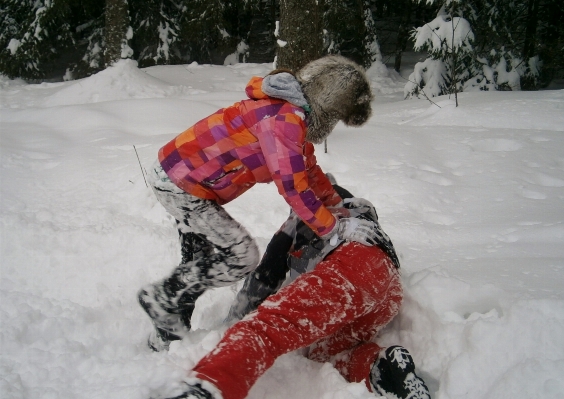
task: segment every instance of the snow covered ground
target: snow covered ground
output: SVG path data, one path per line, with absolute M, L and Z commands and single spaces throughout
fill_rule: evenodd
M 0 78 L 0 197 L 1 201 L 0 398 L 142 399 L 168 392 L 181 375 L 217 343 L 224 329 L 221 324 L 238 287 L 214 290 L 199 300 L 193 322 L 196 329 L 187 340 L 173 343 L 169 353 L 152 353 L 145 344 L 151 324 L 136 302 L 136 292 L 142 285 L 165 276 L 180 260 L 173 223 L 145 185 L 133 145 L 144 167 L 150 166 L 162 144 L 201 118 L 244 97 L 244 86 L 252 75 L 266 75 L 271 65 L 241 64 L 227 67 L 188 65 L 137 69 L 133 62 L 123 62 L 90 78 L 69 82 L 32 85 Z M 329 154 L 318 148 L 318 160 L 326 172 L 332 172 L 344 187 L 376 204 L 381 223 L 394 242 L 401 258 L 406 295 L 402 313 L 381 333 L 380 343 L 406 345 L 437 399 L 564 398 L 564 91 L 463 93 L 456 109 L 452 98 L 438 97 L 436 106 L 421 100 L 400 101 L 405 81 L 381 68 L 370 71 L 375 91 L 374 115 L 367 125 L 356 130 L 339 125 L 329 140 Z M 362 384 L 347 384 L 330 365 L 314 363 L 293 352 L 279 359 L 250 392 L 249 399 L 367 399 L 373 397 Z M 260 185 L 226 207 L 256 238 L 262 250 L 289 210 L 272 185 Z

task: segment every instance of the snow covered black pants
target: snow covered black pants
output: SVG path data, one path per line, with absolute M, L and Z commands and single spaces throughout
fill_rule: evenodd
M 382 349 L 373 341 L 379 329 L 386 325 L 398 313 L 403 297 L 399 271 L 390 258 L 381 248 L 375 246 L 369 247 L 353 242 L 340 245 L 310 272 L 302 274 L 294 281 L 264 301 L 257 310 L 232 326 L 214 349 L 195 366 L 191 372 L 197 378 L 210 382 L 221 391 L 223 399 L 244 399 L 258 378 L 273 364 L 277 357 L 296 349 L 309 346 L 309 359 L 321 362 L 332 362 L 347 381 L 360 382 L 364 380 L 370 390 L 370 370 Z
M 244 227 L 237 222 L 216 202 L 195 197 L 185 192 L 172 183 L 157 161 L 148 173 L 148 180 L 158 200 L 175 219 L 179 233 L 182 257 L 180 265 L 174 269 L 170 276 L 158 282 L 144 287 L 139 294 L 140 303 L 152 319 L 157 328 L 181 338 L 190 328 L 190 320 L 196 299 L 207 289 L 229 285 L 239 281 L 255 269 L 259 261 L 259 252 L 256 244 Z

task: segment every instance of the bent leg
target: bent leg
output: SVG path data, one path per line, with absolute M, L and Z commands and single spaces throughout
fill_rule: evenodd
M 225 399 L 243 399 L 258 378 L 269 368 L 280 355 L 311 344 L 338 331 L 371 311 L 371 305 L 378 296 L 378 292 L 374 291 L 374 287 L 378 287 L 378 274 L 372 272 L 382 251 L 375 247 L 366 247 L 356 243 L 351 243 L 340 246 L 311 272 L 300 276 L 291 284 L 269 298 L 253 313 L 229 329 L 216 348 L 200 361 L 193 370 L 197 377 L 211 382 L 220 389 Z M 355 259 L 354 270 L 351 266 L 351 259 Z M 361 254 L 362 263 L 356 262 Z
M 224 286 L 237 282 L 253 270 L 259 262 L 259 252 L 256 244 L 244 227 L 237 222 L 216 202 L 195 197 L 181 190 L 170 181 L 157 162 L 148 174 L 148 179 L 158 200 L 176 220 L 181 244 L 182 263 L 176 267 L 170 276 L 156 283 L 148 285 L 139 292 L 139 302 L 152 319 L 158 329 L 176 335 L 176 339 L 183 336 L 190 328 L 190 319 L 197 298 L 208 288 Z
M 366 381 L 368 389 L 372 389 L 369 383 L 370 369 L 379 355 L 381 348 L 372 341 L 376 338 L 378 331 L 390 322 L 400 310 L 403 294 L 399 272 L 388 257 L 381 250 L 372 270 L 374 289 L 375 294 L 370 302 L 370 310 L 364 315 L 345 325 L 333 334 L 313 344 L 310 348 L 308 358 L 320 362 L 331 362 L 339 371 L 348 382 L 355 382 Z
M 186 212 L 179 223 L 179 228 L 184 247 L 183 258 L 193 257 L 191 261 L 178 265 L 170 276 L 159 282 L 144 287 L 139 294 L 140 303 L 155 323 L 156 327 L 180 337 L 186 334 L 190 327 L 189 320 L 194 308 L 195 301 L 206 289 L 233 284 L 249 274 L 258 264 L 259 254 L 257 246 L 243 227 L 229 216 L 227 212 L 213 201 L 199 199 L 186 194 L 167 194 L 166 198 L 170 199 L 172 195 L 176 195 L 176 206 Z M 192 248 L 186 248 L 189 242 Z

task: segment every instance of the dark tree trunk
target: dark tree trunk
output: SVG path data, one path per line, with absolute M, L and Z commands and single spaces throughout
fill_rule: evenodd
M 279 47 L 277 53 L 277 68 L 286 68 L 295 71 L 309 62 L 321 57 L 322 45 L 321 8 L 320 1 L 312 0 L 280 0 L 280 8 Z
M 106 66 L 109 66 L 116 62 L 122 58 L 122 46 L 128 42 L 126 36 L 129 25 L 128 0 L 106 0 L 105 21 L 105 45 L 104 59 Z
M 529 0 L 528 5 L 528 9 L 525 35 L 523 51 L 523 57 L 525 61 L 526 61 L 535 54 L 535 39 L 538 22 L 538 16 L 539 0 Z
M 402 53 L 406 50 L 407 43 L 409 36 L 409 30 L 411 27 L 411 19 L 412 1 L 408 0 L 404 4 L 403 10 L 403 14 L 401 17 L 396 44 L 394 68 L 397 72 L 400 72 L 402 57 Z
M 525 63 L 527 63 L 531 57 L 535 56 L 537 40 L 536 39 L 538 23 L 538 18 L 539 0 L 529 0 L 528 5 L 525 33 L 522 56 Z M 534 80 L 521 78 L 521 88 L 524 90 L 536 90 L 537 88 Z

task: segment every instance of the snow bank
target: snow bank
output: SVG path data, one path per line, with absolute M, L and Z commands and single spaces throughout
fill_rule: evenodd
M 84 104 L 127 99 L 156 98 L 196 94 L 200 91 L 180 86 L 170 85 L 149 75 L 142 70 L 137 68 L 137 62 L 132 60 L 121 60 L 111 67 L 96 74 L 89 78 L 70 82 L 65 88 L 50 96 L 45 99 L 45 106 L 54 106 L 76 104 Z
M 486 92 L 470 95 L 459 92 L 459 96 L 465 105 L 457 108 L 453 99 L 435 101 L 436 105 L 431 105 L 422 113 L 402 123 L 413 126 L 462 126 L 503 129 L 564 131 L 564 113 L 561 108 L 564 97 L 564 91 L 555 91 L 533 92 L 525 97 L 516 95 L 516 92 L 503 93 L 499 92 Z
M 407 294 L 402 312 L 385 333 L 383 339 L 389 343 L 401 341 L 414 350 L 420 368 L 429 374 L 427 378 L 431 386 L 438 387 L 436 397 L 445 398 L 561 398 L 564 391 L 564 348 L 560 341 L 564 328 L 564 310 L 561 300 L 547 299 L 514 301 L 493 285 L 470 284 L 451 277 L 447 273 L 427 270 L 412 274 L 406 280 Z M 438 382 L 434 376 L 441 376 Z
M 173 392 L 178 379 L 216 344 L 224 330 L 222 323 L 238 286 L 212 290 L 199 299 L 193 321 L 196 328 L 187 339 L 173 344 L 169 353 L 151 353 L 145 344 L 151 325 L 135 301 L 140 286 L 165 276 L 180 260 L 174 224 L 146 186 L 133 148 L 135 144 L 143 167 L 152 163 L 159 148 L 173 136 L 216 109 L 240 100 L 249 76 L 266 74 L 273 66 L 256 64 L 224 66 L 190 65 L 136 69 L 131 62 L 125 62 L 81 81 L 30 86 L 20 81 L 0 80 L 0 233 L 0 391 L 9 398 L 144 398 Z M 339 124 L 328 142 L 329 154 L 318 149 L 318 162 L 351 191 L 376 203 L 381 222 L 399 250 L 406 295 L 401 314 L 381 334 L 380 343 L 408 346 L 436 398 L 561 398 L 564 394 L 564 248 L 564 182 L 563 91 L 504 93 L 461 93 L 459 109 L 452 107 L 449 98 L 437 98 L 440 109 L 424 101 L 384 102 L 401 97 L 401 86 L 382 70 L 370 76 L 377 92 L 373 118 L 363 128 L 349 129 Z M 373 397 L 362 384 L 347 384 L 330 365 L 310 362 L 297 352 L 281 357 L 253 389 L 248 398 L 289 398 L 366 399 Z M 255 236 L 262 250 L 289 210 L 272 185 L 260 185 L 226 207 Z

